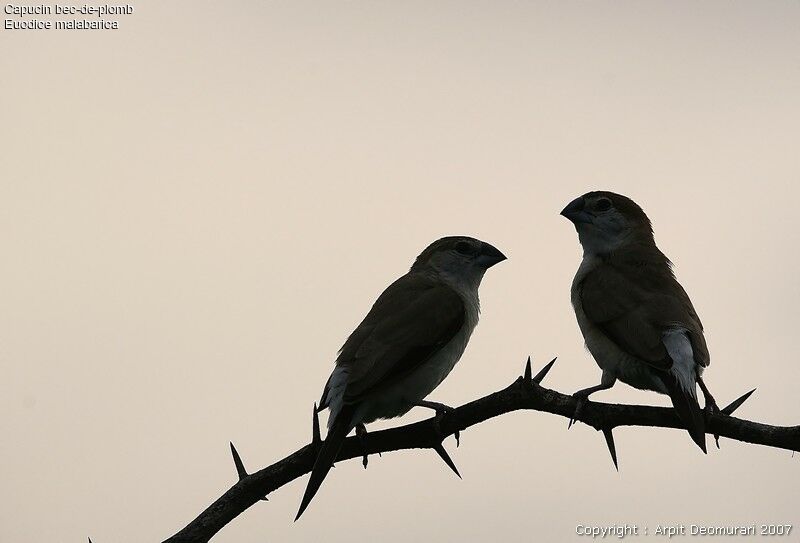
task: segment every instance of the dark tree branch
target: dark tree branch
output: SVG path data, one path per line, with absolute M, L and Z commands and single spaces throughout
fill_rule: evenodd
M 559 415 L 569 419 L 575 414 L 577 403 L 573 397 L 539 386 L 540 382 L 553 365 L 554 359 L 533 378 L 529 359 L 523 376 L 506 388 L 429 419 L 395 428 L 369 433 L 362 437 L 350 437 L 345 441 L 337 461 L 361 457 L 366 454 L 408 449 L 433 449 L 457 475 L 456 467 L 442 446 L 444 438 L 494 417 L 517 410 L 535 410 Z M 315 408 L 312 442 L 283 459 L 252 474 L 247 474 L 241 459 L 231 443 L 231 448 L 239 480 L 187 526 L 163 543 L 205 543 L 235 517 L 273 491 L 310 472 L 320 445 L 318 420 Z M 684 428 L 673 408 L 610 404 L 586 401 L 577 419 L 603 433 L 615 466 L 617 459 L 612 430 L 620 426 Z M 718 413 L 708 414 L 706 432 L 734 440 L 800 452 L 800 426 L 786 427 L 768 425 L 729 416 L 751 395 L 751 390 Z

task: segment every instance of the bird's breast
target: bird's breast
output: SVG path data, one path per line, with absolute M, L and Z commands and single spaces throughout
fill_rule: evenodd
M 576 273 L 571 286 L 571 300 L 579 327 L 586 342 L 588 348 L 590 339 L 586 334 L 590 335 L 594 327 L 588 319 L 583 308 L 582 293 L 583 283 L 588 276 L 600 263 L 600 258 L 589 255 L 585 255 Z
M 583 260 L 576 274 L 571 287 L 571 300 L 579 327 L 584 338 L 586 347 L 601 369 L 617 374 L 619 369 L 625 365 L 628 357 L 616 344 L 607 337 L 605 333 L 588 318 L 585 312 L 583 303 L 582 292 L 584 282 L 601 262 L 598 256 L 586 255 Z

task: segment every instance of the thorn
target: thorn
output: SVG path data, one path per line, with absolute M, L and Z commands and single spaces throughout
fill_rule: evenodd
M 581 413 L 583 409 L 584 405 L 588 400 L 586 400 L 582 398 L 578 398 L 576 408 L 568 424 L 568 431 L 578 420 L 578 418 Z
M 724 408 L 720 411 L 722 414 L 730 416 L 737 409 L 754 393 L 756 389 L 752 389 L 752 390 L 743 395 Z
M 312 444 L 317 445 L 321 443 L 320 427 L 317 406 L 315 402 L 313 411 L 312 422 Z
M 454 433 L 455 441 L 456 439 L 457 449 L 460 445 L 460 431 L 456 430 Z
M 92 543 L 92 541 L 90 537 L 89 536 L 88 541 L 90 543 Z
M 229 442 L 233 458 L 240 481 L 249 475 L 248 474 L 244 466 L 240 456 L 238 452 L 232 442 Z M 269 501 L 267 497 L 265 496 L 259 499 L 265 501 Z
M 550 370 L 556 361 L 557 357 L 553 359 L 537 373 L 535 377 L 533 377 L 533 381 L 537 384 L 541 382 Z
M 618 463 L 616 452 L 615 444 L 611 428 L 604 428 L 603 433 L 616 470 L 619 472 Z
M 530 356 L 528 356 L 524 372 L 523 379 L 525 384 L 530 385 L 532 381 L 532 377 L 531 360 Z
M 703 413 L 706 421 L 706 425 L 708 425 L 708 417 L 716 413 L 722 413 L 716 405 L 717 404 L 706 405 L 707 406 L 703 409 Z M 720 450 L 719 435 L 716 433 L 712 433 L 715 443 L 717 449 Z
M 459 472 L 454 463 L 446 451 L 441 443 L 439 443 L 433 447 L 434 450 L 453 472 L 460 478 L 462 478 Z
M 234 446 L 232 442 L 229 442 L 231 451 L 236 469 L 240 480 L 241 480 L 248 476 L 248 474 L 244 466 L 240 456 L 238 452 Z

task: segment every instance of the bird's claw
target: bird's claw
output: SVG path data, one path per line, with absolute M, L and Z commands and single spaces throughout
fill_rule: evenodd
M 356 435 L 359 439 L 361 443 L 363 451 L 363 458 L 362 463 L 365 470 L 368 465 L 368 454 L 366 453 L 366 449 L 364 441 L 367 434 L 367 430 L 363 424 L 356 425 Z
M 573 396 L 577 401 L 576 407 L 574 412 L 568 424 L 568 430 L 577 422 L 586 402 L 588 401 L 587 396 L 576 392 Z
M 445 415 L 455 410 L 454 408 L 440 402 L 426 401 L 420 401 L 417 405 L 421 407 L 425 407 L 434 410 L 436 415 L 434 422 L 435 430 L 440 437 L 444 437 L 439 424 L 440 419 Z M 454 435 L 458 448 L 460 444 L 460 430 L 455 430 Z
M 706 404 L 704 410 L 706 414 L 706 420 L 711 415 L 722 413 L 714 400 L 712 399 L 706 401 Z M 713 435 L 717 449 L 720 449 L 719 438 L 719 434 L 713 434 Z
M 436 415 L 434 421 L 435 430 L 440 437 L 445 437 L 443 432 L 440 426 L 440 421 L 442 417 L 453 410 L 453 408 L 444 405 L 440 408 L 435 408 Z M 460 433 L 457 429 L 454 433 L 454 436 L 458 447 L 460 444 Z
M 455 410 L 451 407 L 441 404 L 441 408 L 436 410 L 436 423 L 435 421 L 437 431 L 441 436 L 442 432 L 439 426 L 439 420 L 446 414 Z M 460 431 L 456 430 L 453 434 L 457 445 L 457 449 L 460 445 Z

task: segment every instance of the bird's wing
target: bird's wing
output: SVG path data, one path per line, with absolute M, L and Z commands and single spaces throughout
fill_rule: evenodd
M 466 316 L 464 302 L 454 290 L 442 283 L 417 274 L 407 274 L 388 287 L 377 300 L 364 320 L 351 335 L 341 349 L 336 365 L 345 365 L 348 370 L 348 382 L 345 392 L 345 403 L 351 403 L 374 389 L 388 385 L 417 368 L 451 340 L 464 324 Z
M 692 342 L 696 364 L 708 366 L 709 355 L 702 332 L 702 326 L 686 293 L 677 282 L 668 267 L 615 265 L 604 263 L 591 272 L 582 283 L 581 299 L 585 315 L 623 350 L 659 369 L 668 370 L 673 362 L 663 340 L 664 333 L 671 328 L 683 328 Z

